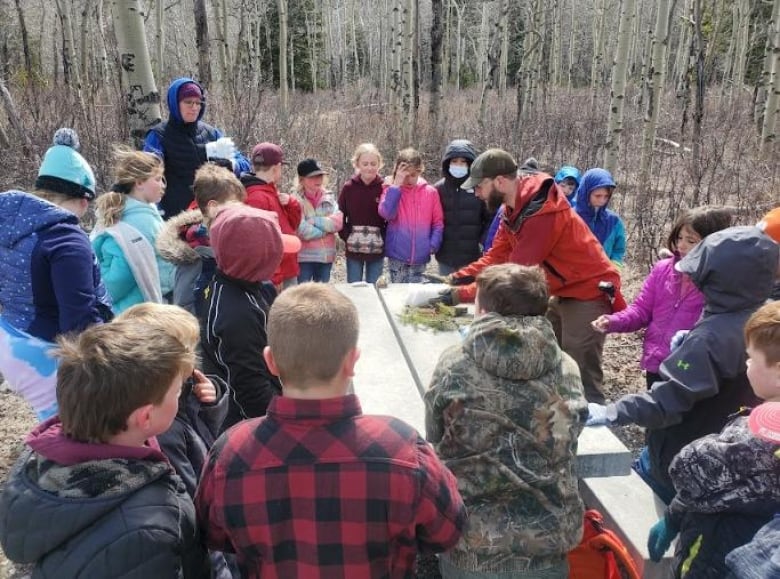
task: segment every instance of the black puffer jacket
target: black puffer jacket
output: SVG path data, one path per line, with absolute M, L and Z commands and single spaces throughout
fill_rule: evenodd
M 30 448 L 22 454 L 0 497 L 0 541 L 7 557 L 15 562 L 27 564 L 35 563 L 32 577 L 81 579 L 104 578 L 140 579 L 163 578 L 211 578 L 211 570 L 206 551 L 199 537 L 193 504 L 181 481 L 159 450 L 145 447 L 146 458 L 126 458 L 115 452 L 118 447 L 71 442 L 57 432 L 59 424 L 56 418 L 37 427 L 32 436 L 40 439 L 47 453 L 85 460 L 72 464 L 58 464 Z
M 487 209 L 485 204 L 475 196 L 473 190 L 464 190 L 459 186 L 466 180 L 467 176 L 457 179 L 451 176 L 449 172 L 450 161 L 457 157 L 465 158 L 471 164 L 477 156 L 476 150 L 470 140 L 453 140 L 447 147 L 442 160 L 443 178 L 434 185 L 439 194 L 444 214 L 444 229 L 442 245 L 436 255 L 437 261 L 457 269 L 474 261 L 481 256 L 481 244 L 492 220 L 492 215 Z

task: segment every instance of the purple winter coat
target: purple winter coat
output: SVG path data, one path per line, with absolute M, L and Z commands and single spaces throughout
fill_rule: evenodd
M 692 328 L 700 317 L 704 304 L 704 295 L 690 282 L 683 291 L 683 274 L 675 271 L 674 265 L 679 258 L 674 257 L 661 260 L 654 266 L 644 283 L 640 292 L 631 304 L 621 312 L 607 316 L 609 320 L 608 332 L 627 333 L 647 327 L 644 339 L 641 366 L 643 370 L 657 373 L 661 363 L 670 353 L 670 340 L 677 331 Z

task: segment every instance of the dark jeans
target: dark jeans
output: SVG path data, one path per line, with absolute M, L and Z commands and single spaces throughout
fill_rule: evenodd
M 363 281 L 365 271 L 365 281 L 370 284 L 374 284 L 382 274 L 384 262 L 384 257 L 373 261 L 364 261 L 356 259 L 347 258 L 346 262 L 347 278 L 347 282 L 351 283 Z
M 299 268 L 298 283 L 302 283 L 312 281 L 325 283 L 329 282 L 332 267 L 332 263 L 308 262 L 299 262 Z

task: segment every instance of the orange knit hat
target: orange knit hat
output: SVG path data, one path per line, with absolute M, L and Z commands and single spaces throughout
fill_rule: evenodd
M 764 233 L 778 243 L 780 243 L 780 207 L 777 207 L 766 214 L 757 225 Z

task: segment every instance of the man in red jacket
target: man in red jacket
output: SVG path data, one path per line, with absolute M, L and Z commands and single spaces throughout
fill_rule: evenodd
M 301 206 L 295 198 L 288 194 L 279 191 L 276 184 L 281 180 L 283 165 L 287 165 L 281 147 L 268 141 L 256 144 L 252 151 L 253 173 L 241 174 L 241 181 L 247 191 L 246 205 L 278 214 L 280 230 L 283 234 L 296 235 L 302 216 Z M 299 269 L 297 253 L 284 253 L 281 263 L 271 280 L 280 291 L 297 284 Z
M 516 162 L 509 153 L 500 149 L 488 149 L 472 163 L 470 178 L 461 187 L 470 189 L 493 210 L 505 204 L 504 214 L 492 247 L 483 257 L 453 273 L 450 279 L 455 288 L 455 297 L 461 301 L 473 301 L 475 292 L 473 282 L 477 274 L 489 265 L 511 262 L 523 265 L 539 265 L 544 270 L 552 299 L 548 313 L 561 346 L 578 364 L 588 402 L 601 402 L 605 400 L 602 388 L 603 373 L 601 366 L 604 336 L 592 329 L 590 322 L 602 314 L 624 309 L 626 305 L 620 290 L 620 275 L 588 227 L 576 214 L 550 175 L 540 172 L 518 176 Z

